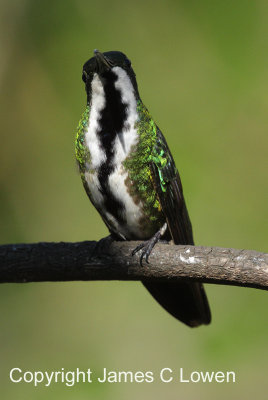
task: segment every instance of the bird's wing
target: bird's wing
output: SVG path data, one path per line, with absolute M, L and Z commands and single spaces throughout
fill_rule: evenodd
M 153 150 L 151 165 L 151 173 L 153 181 L 158 197 L 161 208 L 166 218 L 169 228 L 170 233 L 175 244 L 187 244 L 192 245 L 194 244 L 193 239 L 192 228 L 185 202 L 180 178 L 176 166 L 165 139 L 160 130 L 158 128 L 157 137 L 157 141 Z
M 151 168 L 151 173 L 153 181 L 158 197 L 161 208 L 166 218 L 168 225 L 170 234 L 175 244 L 194 244 L 191 224 L 184 199 L 180 178 L 173 159 L 166 142 L 159 128 L 157 134 L 158 139 L 152 153 Z M 143 283 L 156 300 L 170 313 L 176 318 L 192 327 L 210 323 L 211 319 L 210 311 L 206 295 L 202 284 L 195 282 L 191 283 L 182 281 L 183 282 L 165 282 Z

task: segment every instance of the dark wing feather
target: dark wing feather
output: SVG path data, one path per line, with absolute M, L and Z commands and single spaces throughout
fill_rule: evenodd
M 162 162 L 157 162 L 157 155 L 151 165 L 151 172 L 154 184 L 159 200 L 161 208 L 166 218 L 168 225 L 170 234 L 175 244 L 194 244 L 191 224 L 183 195 L 181 181 L 172 156 L 168 148 L 168 146 L 160 130 L 158 128 L 158 141 L 154 152 L 165 155 L 166 161 Z M 178 282 L 171 282 L 161 283 L 144 284 L 156 300 L 170 313 L 176 318 L 188 325 L 192 327 L 210 323 L 211 319 L 210 311 L 206 295 L 202 284 L 198 283 Z

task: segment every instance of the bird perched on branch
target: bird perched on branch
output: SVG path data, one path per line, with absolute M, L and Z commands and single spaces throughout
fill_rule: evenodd
M 114 240 L 140 240 L 144 242 L 133 250 L 133 255 L 141 250 L 140 263 L 147 261 L 154 246 L 160 239 L 173 240 L 175 244 L 194 244 L 191 224 L 186 207 L 179 175 L 166 141 L 163 135 L 140 98 L 136 78 L 129 59 L 122 52 L 114 51 L 102 53 L 95 49 L 94 56 L 84 64 L 82 78 L 85 84 L 87 99 L 86 108 L 79 123 L 76 140 L 76 155 L 84 187 L 89 198 L 98 211 L 109 230 Z M 210 323 L 211 318 L 208 302 L 202 284 L 183 282 L 151 282 L 144 285 L 158 302 L 173 316 L 192 327 Z

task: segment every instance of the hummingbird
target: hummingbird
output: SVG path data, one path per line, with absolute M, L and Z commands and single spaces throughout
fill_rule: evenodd
M 129 59 L 125 54 L 119 51 L 100 52 L 94 49 L 94 56 L 83 65 L 82 77 L 85 87 L 87 98 L 86 107 L 78 125 L 75 144 L 76 157 L 84 188 L 89 198 L 101 216 L 109 231 L 111 240 L 139 240 L 143 242 L 133 250 L 132 255 L 140 251 L 140 264 L 148 262 L 151 251 L 159 240 L 172 241 L 181 245 L 194 245 L 191 224 L 184 199 L 182 186 L 179 174 L 165 138 L 141 100 L 135 74 Z M 202 284 L 197 282 L 180 282 L 142 282 L 159 304 L 177 319 L 191 327 L 210 323 L 211 316 L 207 298 Z

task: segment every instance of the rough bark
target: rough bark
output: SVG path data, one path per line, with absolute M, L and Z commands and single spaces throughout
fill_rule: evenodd
M 0 283 L 25 282 L 60 281 L 119 280 L 134 280 L 151 281 L 156 280 L 161 281 L 183 279 L 210 283 L 251 287 L 268 290 L 268 254 L 247 250 L 239 250 L 228 248 L 189 246 L 180 246 L 160 243 L 156 245 L 150 257 L 150 264 L 145 264 L 141 267 L 139 263 L 139 254 L 132 257 L 131 252 L 138 244 L 138 242 L 113 242 L 109 247 L 103 242 L 85 241 L 76 243 L 45 243 L 4 245 L 0 246 Z

